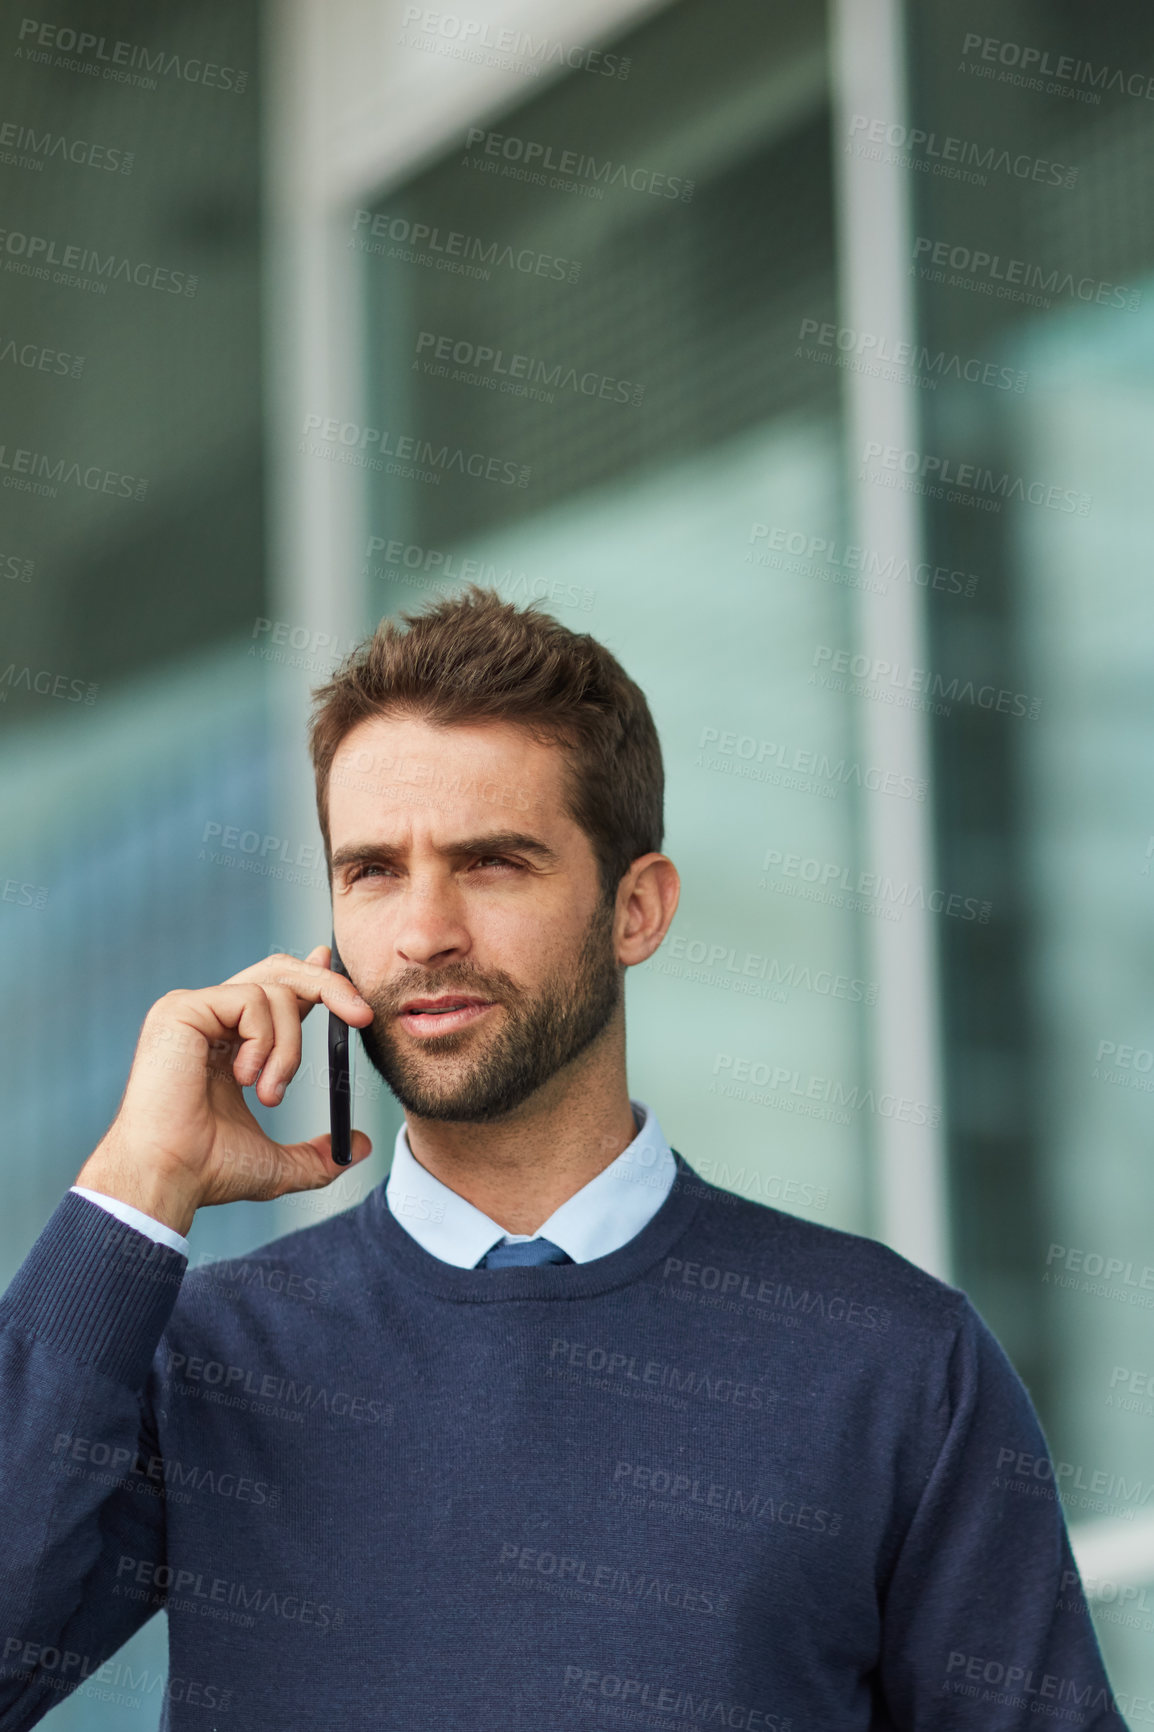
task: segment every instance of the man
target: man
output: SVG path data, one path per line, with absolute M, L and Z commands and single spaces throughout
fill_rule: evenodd
M 1026 1390 L 965 1296 L 877 1243 L 738 1199 L 697 1179 L 626 1083 L 623 973 L 658 950 L 676 910 L 680 883 L 662 844 L 661 750 L 644 696 L 602 645 L 472 585 L 461 597 L 380 629 L 319 693 L 310 736 L 344 980 L 321 944 L 302 962 L 276 955 L 211 988 L 171 992 L 149 1011 L 118 1116 L 37 1241 L 0 1307 L 5 1527 L 0 1732 L 31 1725 L 165 1604 L 172 1656 L 162 1726 L 177 1728 L 494 1728 L 522 1732 L 591 1724 L 922 1732 L 1036 1726 L 1039 1712 L 1092 1732 L 1121 1728 L 1056 1501 L 1022 1494 L 1013 1464 L 1047 1454 Z M 326 1135 L 282 1147 L 260 1131 L 241 1090 L 274 1107 L 299 1065 L 301 1019 L 319 1003 L 345 1018 L 406 1110 L 389 1179 L 355 1207 L 238 1260 L 187 1273 L 187 1232 L 197 1207 L 321 1187 L 336 1177 Z

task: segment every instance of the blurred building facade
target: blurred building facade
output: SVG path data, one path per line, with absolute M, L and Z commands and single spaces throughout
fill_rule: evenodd
M 663 951 L 629 977 L 630 1084 L 705 1177 L 802 1216 L 877 1237 L 969 1292 L 1032 1390 L 1053 1454 L 1022 1495 L 1051 1495 L 1055 1471 L 1119 1699 L 1154 1695 L 1154 1406 L 1151 949 L 1154 616 L 1148 602 L 1147 420 L 1154 417 L 1154 243 L 1142 218 L 1154 159 L 1154 21 L 1143 8 L 868 0 L 488 3 L 458 14 L 390 0 L 205 4 L 66 6 L 48 23 L 12 20 L 0 77 L 18 137 L 0 167 L 6 189 L 3 672 L 7 1097 L 14 1126 L 0 1254 L 6 1281 L 114 1112 L 143 1011 L 165 989 L 223 978 L 272 948 L 303 952 L 328 935 L 327 893 L 303 736 L 309 690 L 373 622 L 475 579 L 606 641 L 649 695 L 667 758 L 667 848 L 683 871 L 683 902 Z M 194 1224 L 194 1258 L 236 1253 L 354 1199 L 385 1173 L 397 1108 L 364 1065 L 357 1118 L 375 1138 L 373 1162 L 322 1197 L 210 1212 Z M 164 1667 L 163 1618 L 54 1716 L 84 1727 L 155 1725 Z M 324 1058 L 311 1023 L 303 1073 L 270 1123 L 286 1138 L 325 1124 Z

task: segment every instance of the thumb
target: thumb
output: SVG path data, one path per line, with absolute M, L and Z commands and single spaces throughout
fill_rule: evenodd
M 324 1177 L 321 1182 L 329 1182 L 368 1158 L 372 1151 L 372 1142 L 364 1131 L 353 1130 L 351 1136 L 351 1161 L 347 1167 L 337 1167 L 331 1156 L 331 1133 L 324 1133 L 296 1146 L 302 1154 L 320 1158 Z

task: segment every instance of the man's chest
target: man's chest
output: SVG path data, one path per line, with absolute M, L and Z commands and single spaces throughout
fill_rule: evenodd
M 433 1711 L 426 1678 L 448 1667 L 469 1699 L 496 1687 L 515 1693 L 534 1724 L 586 1724 L 630 1706 L 660 1728 L 699 1719 L 703 1701 L 727 1723 L 779 1732 L 799 1699 L 811 1713 L 849 1712 L 876 1651 L 878 1553 L 893 1512 L 886 1476 L 862 1471 L 885 1408 L 865 1380 L 848 1393 L 815 1342 L 807 1352 L 730 1326 L 668 1338 L 644 1312 L 625 1319 L 557 1306 L 558 1320 L 485 1326 L 467 1344 L 368 1331 L 355 1354 L 335 1338 L 305 1366 L 272 1343 L 216 1360 L 190 1353 L 167 1390 L 162 1449 L 168 1506 L 170 1631 L 188 1672 L 232 1651 L 337 1679 L 352 1665 L 409 1715 Z

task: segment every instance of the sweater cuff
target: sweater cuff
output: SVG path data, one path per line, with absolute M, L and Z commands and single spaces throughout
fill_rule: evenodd
M 124 1223 L 90 1200 L 70 1190 L 63 1196 L 0 1302 L 0 1323 L 11 1324 L 77 1362 L 88 1365 L 136 1390 L 143 1387 L 153 1356 L 178 1295 L 188 1258 Z
M 189 1241 L 184 1235 L 120 1199 L 108 1196 L 94 1189 L 74 1184 L 70 1189 L 75 1193 L 85 1197 L 123 1222 L 156 1241 L 169 1246 L 186 1257 L 189 1253 Z

